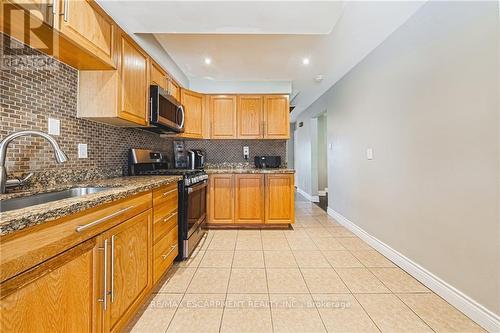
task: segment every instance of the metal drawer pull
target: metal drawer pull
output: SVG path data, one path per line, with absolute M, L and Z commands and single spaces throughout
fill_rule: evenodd
M 65 22 L 68 22 L 69 12 L 69 0 L 65 0 L 63 6 L 64 6 L 63 10 L 64 8 L 63 18 Z
M 175 213 L 172 213 L 168 216 L 163 219 L 163 222 L 167 222 L 169 220 L 174 216 L 177 215 L 177 212 L 173 212 Z
M 163 196 L 167 196 L 172 193 L 175 192 L 177 192 L 177 189 L 173 189 L 173 190 L 168 191 L 164 193 L 163 192 Z
M 108 248 L 108 239 L 104 240 L 104 247 L 98 249 L 104 251 L 103 260 L 103 297 L 99 299 L 98 300 L 98 301 L 103 303 L 103 311 L 106 311 L 107 307 L 107 268 Z
M 174 251 L 177 246 L 177 244 L 173 245 L 172 244 L 170 251 L 166 254 L 162 255 L 162 259 L 164 260 L 167 259 L 170 254 Z
M 76 232 L 80 232 L 106 221 L 123 213 L 133 208 L 135 206 L 131 206 L 124 208 L 117 211 L 105 217 L 99 219 L 87 224 L 79 226 L 76 228 Z
M 115 298 L 114 295 L 114 266 L 115 246 L 115 240 L 116 236 L 114 235 L 112 235 L 111 240 L 111 249 L 110 276 L 110 302 L 113 303 Z

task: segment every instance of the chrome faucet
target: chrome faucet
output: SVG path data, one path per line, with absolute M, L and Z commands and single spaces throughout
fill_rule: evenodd
M 0 194 L 5 193 L 6 187 L 12 187 L 21 185 L 28 179 L 33 175 L 31 174 L 21 180 L 7 180 L 6 163 L 6 153 L 9 143 L 13 140 L 19 137 L 26 136 L 39 136 L 44 138 L 52 145 L 54 152 L 56 161 L 59 163 L 64 163 L 69 159 L 66 155 L 61 149 L 59 145 L 55 139 L 49 135 L 43 132 L 30 130 L 26 130 L 13 133 L 4 138 L 0 143 Z

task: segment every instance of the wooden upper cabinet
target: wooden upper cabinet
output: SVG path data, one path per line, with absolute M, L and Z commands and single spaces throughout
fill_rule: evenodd
M 89 51 L 103 61 L 114 66 L 113 57 L 113 33 L 114 25 L 112 21 L 93 0 L 60 0 L 58 4 L 61 15 L 58 21 L 58 30 L 67 38 Z
M 97 311 L 94 278 L 96 264 L 97 250 L 95 239 L 91 239 L 22 273 L 1 284 L 0 317 L 0 327 L 2 332 L 96 332 L 94 319 L 97 315 Z
M 210 116 L 211 126 L 210 131 L 212 139 L 231 139 L 236 138 L 236 123 L 237 117 L 236 96 L 226 95 L 219 95 L 215 96 L 210 96 Z
M 193 138 L 203 138 L 204 95 L 197 93 L 191 91 L 186 89 L 181 89 L 181 102 L 184 108 L 185 116 L 184 132 L 180 136 L 184 137 Z
M 269 139 L 288 139 L 290 136 L 289 129 L 290 131 L 289 114 L 289 102 L 288 95 L 266 95 L 264 98 L 264 113 L 265 117 L 264 138 Z
M 247 224 L 254 223 L 264 223 L 264 206 L 264 174 L 242 174 L 240 175 L 235 175 L 235 223 Z
M 178 101 L 180 101 L 181 98 L 180 93 L 180 88 L 178 84 L 171 78 L 169 76 L 168 81 L 168 90 L 170 94 L 171 95 Z
M 150 78 L 151 84 L 155 84 L 159 86 L 165 90 L 168 90 L 167 74 L 166 73 L 158 64 L 152 61 L 151 60 L 150 71 Z
M 9 2 L 17 5 L 23 9 L 30 12 L 35 18 L 40 19 L 44 23 L 52 27 L 54 27 L 57 20 L 57 13 L 58 11 L 54 4 L 57 6 L 54 0 L 6 0 L 6 2 L 2 1 L 2 6 L 4 6 Z
M 128 320 L 135 312 L 152 285 L 152 211 L 148 210 L 111 229 L 100 236 L 102 247 L 109 246 L 108 277 L 108 307 L 104 312 L 104 332 L 120 332 L 126 324 Z M 103 292 L 102 287 L 98 295 Z M 106 245 L 103 241 L 107 240 Z
M 265 223 L 274 224 L 285 224 L 294 223 L 294 174 L 269 174 L 265 176 L 265 189 L 266 193 L 265 198 Z
M 263 97 L 259 95 L 252 96 L 250 95 L 240 95 L 238 98 L 238 110 L 237 133 L 237 137 L 241 139 L 256 139 L 263 138 L 264 134 L 263 132 L 264 128 L 263 109 Z
M 121 32 L 119 41 L 120 61 L 120 82 L 118 110 L 118 114 L 120 118 L 127 120 L 139 125 L 148 125 L 148 90 L 149 85 L 148 72 L 148 56 L 142 49 L 123 32 Z
M 209 223 L 234 223 L 234 178 L 232 174 L 216 174 L 210 175 L 209 182 Z

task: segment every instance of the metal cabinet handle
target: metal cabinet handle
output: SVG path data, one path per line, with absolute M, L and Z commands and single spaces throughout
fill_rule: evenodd
M 177 215 L 177 212 L 174 212 L 172 213 L 168 216 L 163 219 L 163 222 L 167 222 L 169 220 L 174 216 Z
M 81 232 L 89 228 L 99 224 L 119 215 L 133 208 L 135 206 L 130 206 L 125 208 L 124 208 L 117 211 L 116 212 L 104 217 L 84 225 L 81 225 L 76 228 L 76 232 Z
M 168 191 L 164 193 L 163 192 L 163 196 L 165 196 L 165 197 L 174 192 L 177 192 L 177 189 L 173 189 L 173 190 Z
M 111 241 L 111 253 L 110 272 L 110 302 L 113 303 L 115 298 L 114 287 L 114 266 L 115 246 L 115 240 L 116 236 L 112 234 Z
M 63 18 L 65 22 L 68 22 L 69 14 L 69 0 L 64 0 L 64 6 L 63 10 L 64 8 Z
M 53 0 L 51 5 L 48 6 L 52 7 L 52 14 L 55 15 L 57 14 L 56 7 L 57 0 Z
M 103 255 L 104 260 L 103 261 L 103 293 L 102 298 L 98 299 L 98 301 L 103 303 L 103 311 L 106 311 L 107 307 L 107 267 L 108 247 L 108 239 L 104 240 L 104 246 L 99 248 L 99 250 L 103 250 L 104 254 Z
M 177 244 L 173 245 L 172 244 L 170 251 L 166 254 L 162 255 L 162 259 L 165 260 L 167 259 L 170 254 L 174 251 L 177 246 Z

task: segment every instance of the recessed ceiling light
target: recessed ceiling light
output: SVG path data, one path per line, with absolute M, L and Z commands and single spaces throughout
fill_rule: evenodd
M 206 57 L 204 60 L 205 64 L 209 65 L 210 63 L 211 65 L 211 60 L 212 62 L 211 58 Z
M 302 62 L 304 66 L 305 65 L 309 65 L 310 61 L 310 59 L 308 58 L 303 58 Z

